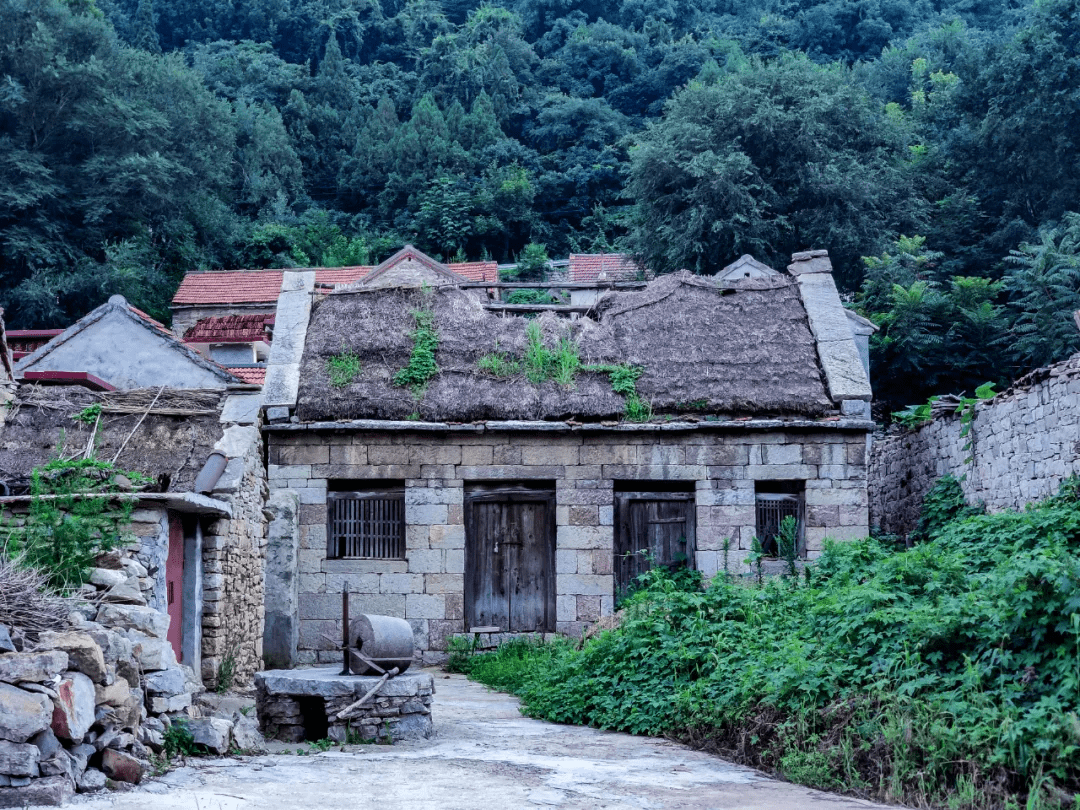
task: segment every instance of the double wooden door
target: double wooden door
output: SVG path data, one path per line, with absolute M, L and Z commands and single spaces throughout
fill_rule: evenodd
M 502 631 L 523 632 L 549 632 L 555 630 L 555 500 L 553 491 L 520 487 L 475 488 L 465 496 L 466 541 L 465 598 L 466 628 L 476 626 L 498 626 Z
M 614 566 L 617 593 L 624 594 L 638 576 L 656 564 L 670 567 L 694 566 L 695 529 L 695 498 L 692 492 L 617 492 L 616 497 L 615 557 Z

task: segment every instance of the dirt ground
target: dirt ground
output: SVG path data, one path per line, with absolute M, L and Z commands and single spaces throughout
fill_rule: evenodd
M 356 746 L 297 756 L 297 746 L 274 745 L 277 751 L 294 751 L 250 758 L 197 760 L 128 792 L 79 797 L 71 805 L 82 810 L 250 810 L 340 810 L 352 807 L 380 807 L 392 810 L 505 810 L 509 808 L 601 808 L 643 810 L 826 810 L 885 807 L 772 780 L 756 772 L 670 742 L 571 726 L 563 726 L 521 717 L 514 698 L 437 671 L 434 713 L 435 738 L 386 746 Z

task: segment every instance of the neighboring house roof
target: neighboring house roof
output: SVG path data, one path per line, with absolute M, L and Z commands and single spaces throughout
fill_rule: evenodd
M 608 253 L 604 254 L 570 254 L 568 282 L 583 283 L 597 281 L 634 281 L 643 279 L 648 275 L 644 269 L 628 255 L 620 253 Z
M 265 366 L 244 366 L 234 367 L 227 367 L 228 371 L 246 383 L 260 385 L 264 385 L 267 370 Z
M 268 306 L 274 305 L 280 293 L 284 269 L 265 270 L 211 271 L 187 273 L 172 301 L 173 306 L 264 304 Z M 412 246 L 407 246 L 377 266 L 355 266 L 335 268 L 295 268 L 296 271 L 314 271 L 316 286 L 333 287 L 375 279 L 406 258 L 413 258 L 433 268 L 450 282 L 473 281 L 498 281 L 497 263 L 493 261 L 440 264 Z
M 17 361 L 31 353 L 57 335 L 63 332 L 63 329 L 29 329 L 27 330 L 10 330 L 6 333 L 8 345 L 12 352 L 13 360 Z
M 155 489 L 174 492 L 189 492 L 199 472 L 222 435 L 221 412 L 225 390 L 148 389 L 110 392 L 94 391 L 78 385 L 22 385 L 0 435 L 0 480 L 15 487 L 28 484 L 34 469 L 77 447 L 82 448 L 92 443 L 98 458 L 111 459 L 118 451 L 117 468 L 139 472 L 158 480 Z M 102 407 L 102 417 L 98 425 L 74 418 L 95 403 Z M 154 409 L 147 413 L 146 406 L 158 395 Z M 187 412 L 183 417 L 168 412 Z
M 217 271 L 190 273 L 185 276 L 172 301 L 172 305 L 270 303 L 276 301 L 281 288 L 283 274 L 282 270 L 263 270 L 259 271 Z
M 777 271 L 748 254 L 744 254 L 738 259 L 725 267 L 713 276 L 719 282 L 734 282 L 749 279 L 764 278 L 782 275 Z
M 232 315 L 206 318 L 198 321 L 183 337 L 183 343 L 252 343 L 260 341 L 269 342 L 268 328 L 274 324 L 274 315 L 258 314 Z
M 13 357 L 8 345 L 3 317 L 4 310 L 0 307 L 0 380 L 5 382 L 13 380 Z
M 495 350 L 518 359 L 527 349 L 526 326 L 539 322 L 546 347 L 553 347 L 567 335 L 577 343 L 581 357 L 591 364 L 627 364 L 643 368 L 636 390 L 659 413 L 819 416 L 836 413 L 818 360 L 817 347 L 796 278 L 785 275 L 724 289 L 711 280 L 683 272 L 660 277 L 641 291 L 608 294 L 597 305 L 598 319 L 562 320 L 549 313 L 532 322 L 522 317 L 503 317 L 487 310 L 482 293 L 451 287 L 438 288 L 428 297 L 415 288 L 396 288 L 340 290 L 313 303 L 301 364 L 296 416 L 308 422 L 350 419 L 407 419 L 416 411 L 425 420 L 466 422 L 487 419 L 605 420 L 622 418 L 626 399 L 613 391 L 607 373 L 580 371 L 572 386 L 530 382 L 521 374 L 501 379 L 480 370 L 478 361 Z M 394 371 L 408 365 L 413 348 L 414 320 L 402 315 L 425 305 L 431 307 L 440 340 L 436 357 L 440 372 L 430 382 L 419 404 L 393 382 Z M 359 355 L 361 372 L 348 386 L 332 387 L 326 370 L 328 358 L 348 350 Z
M 22 376 L 26 372 L 75 372 L 90 375 L 120 389 L 166 385 L 173 388 L 221 388 L 241 381 L 221 366 L 205 358 L 181 342 L 162 324 L 129 304 L 122 295 L 114 295 L 110 299 L 15 364 L 16 376 Z
M 376 267 L 359 282 L 365 285 L 369 285 L 394 268 L 406 261 L 416 262 L 431 271 L 437 276 L 442 278 L 448 283 L 459 283 L 469 280 L 453 271 L 446 265 L 437 261 L 408 243 L 400 250 L 385 260 Z

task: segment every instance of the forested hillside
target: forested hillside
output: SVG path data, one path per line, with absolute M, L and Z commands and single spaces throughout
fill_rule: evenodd
M 188 269 L 372 263 L 407 240 L 440 257 L 512 261 L 528 243 L 544 244 L 549 255 L 618 249 L 636 252 L 658 270 L 714 271 L 745 251 L 782 267 L 794 249 L 828 248 L 843 284 L 859 306 L 884 326 L 875 344 L 875 380 L 884 396 L 903 398 L 1007 377 L 1080 348 L 1070 314 L 1080 301 L 1080 181 L 1080 0 L 649 0 L 510 0 L 484 5 L 460 0 L 0 0 L 0 299 L 12 327 L 62 326 L 117 291 L 161 318 L 180 278 Z

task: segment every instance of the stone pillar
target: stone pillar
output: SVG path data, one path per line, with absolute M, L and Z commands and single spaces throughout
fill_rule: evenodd
M 298 602 L 299 496 L 292 490 L 278 489 L 271 492 L 266 506 L 272 517 L 269 525 L 265 572 L 265 618 L 263 648 L 266 663 L 273 668 L 290 668 L 295 666 L 299 639 Z

